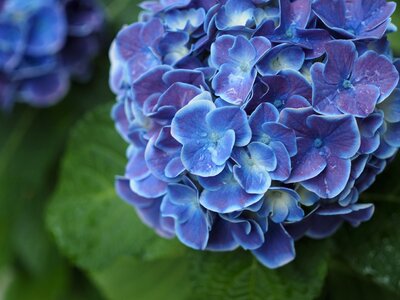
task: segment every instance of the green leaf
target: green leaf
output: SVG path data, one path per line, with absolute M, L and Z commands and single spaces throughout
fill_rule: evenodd
M 355 272 L 345 264 L 338 264 L 336 260 L 329 268 L 328 274 L 323 293 L 318 298 L 318 300 L 336 300 L 351 299 L 374 300 L 378 299 L 381 300 L 393 300 L 398 298 L 395 294 L 375 283 L 369 278 L 361 275 Z
M 121 258 L 113 266 L 98 272 L 93 272 L 91 276 L 109 300 L 129 299 L 156 300 L 204 299 L 229 300 L 308 300 L 315 299 L 320 293 L 326 276 L 328 249 L 327 243 L 306 240 L 300 243 L 298 258 L 294 263 L 278 270 L 270 270 L 263 266 L 249 253 L 242 251 L 238 251 L 227 253 L 219 253 L 189 252 L 179 257 L 146 261 L 129 258 Z
M 328 260 L 328 252 L 329 248 L 327 243 L 320 241 L 303 240 L 297 244 L 297 256 L 295 261 L 285 267 L 275 270 L 270 270 L 263 266 L 250 254 L 242 251 L 237 251 L 230 253 L 211 253 L 202 255 L 198 255 L 193 259 L 194 265 L 191 269 L 192 277 L 194 280 L 194 296 L 190 299 L 212 299 L 241 300 L 279 300 L 283 299 L 288 300 L 304 300 L 313 299 L 320 294 L 323 285 L 327 270 Z
M 110 300 L 130 299 L 151 300 L 181 300 L 192 299 L 193 294 L 197 292 L 192 289 L 192 281 L 188 276 L 190 263 L 187 258 L 183 257 L 160 259 L 149 261 L 138 260 L 131 258 L 123 257 L 118 260 L 110 267 L 99 272 L 95 272 L 91 274 L 94 281 L 106 297 Z
M 372 220 L 356 230 L 352 228 L 345 227 L 337 237 L 338 245 L 338 253 L 344 261 L 358 272 L 370 278 L 375 282 L 391 290 L 400 294 L 400 251 L 400 228 L 398 224 L 400 217 L 400 205 L 391 203 L 379 203 L 376 208 L 376 213 Z
M 4 114 L 0 115 L 0 248 L 0 264 L 11 260 L 15 254 L 21 254 L 20 248 L 25 251 L 22 243 L 25 239 L 17 235 L 27 235 L 19 224 L 23 215 L 29 215 L 33 206 L 42 207 L 54 183 L 54 174 L 70 128 L 85 111 L 108 98 L 112 97 L 107 85 L 95 84 L 99 82 L 106 82 L 108 77 L 108 69 L 107 58 L 103 56 L 99 61 L 95 72 L 94 81 L 87 85 L 73 85 L 73 90 L 63 101 L 54 107 L 46 109 L 38 109 L 32 108 L 25 104 L 18 104 L 10 115 Z M 43 233 L 44 226 L 39 224 Z M 18 257 L 23 260 L 28 256 Z M 33 212 L 37 213 L 36 207 Z
M 47 219 L 48 226 L 54 235 L 57 243 L 63 252 L 79 266 L 88 270 L 103 268 L 113 263 L 116 258 L 124 255 L 128 255 L 152 259 L 169 255 L 178 255 L 184 248 L 175 241 L 164 240 L 159 237 L 150 229 L 143 225 L 132 208 L 117 197 L 114 187 L 114 176 L 123 172 L 127 160 L 124 154 L 127 146 L 116 132 L 113 122 L 110 117 L 110 105 L 105 105 L 87 115 L 76 127 L 72 132 L 71 137 L 62 165 L 59 185 L 48 210 Z

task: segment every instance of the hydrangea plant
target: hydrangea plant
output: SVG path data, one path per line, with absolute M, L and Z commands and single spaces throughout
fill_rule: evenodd
M 295 259 L 294 241 L 306 236 L 319 239 L 332 235 L 344 222 L 356 226 L 372 217 L 374 209 L 373 204 L 359 203 L 360 193 L 367 190 L 400 148 L 400 109 L 399 62 L 393 59 L 386 35 L 396 29 L 389 19 L 396 8 L 394 2 L 362 0 L 278 0 L 187 0 L 173 1 L 143 1 L 140 21 L 122 28 L 115 39 L 110 51 L 111 63 L 110 86 L 118 98 L 112 113 L 118 131 L 129 144 L 127 155 L 129 161 L 124 176 L 116 178 L 117 193 L 135 208 L 143 221 L 163 237 L 176 237 L 187 246 L 200 250 L 228 251 L 241 247 L 252 252 L 261 263 L 270 268 L 277 268 Z
M 89 76 L 89 64 L 99 50 L 104 22 L 104 12 L 95 0 L 1 0 L 0 5 L 0 108 L 7 110 L 12 108 L 13 104 L 17 101 L 25 102 L 33 106 L 42 107 L 49 106 L 60 100 L 68 90 L 71 77 L 83 80 Z

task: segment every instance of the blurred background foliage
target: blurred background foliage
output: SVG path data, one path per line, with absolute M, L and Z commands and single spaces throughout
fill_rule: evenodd
M 92 300 L 111 299 L 115 300 L 202 299 L 295 299 L 400 299 L 400 186 L 399 182 L 400 162 L 399 158 L 382 174 L 372 190 L 363 195 L 363 200 L 377 203 L 377 212 L 372 221 L 355 230 L 345 227 L 329 241 L 304 241 L 300 242 L 297 261 L 277 271 L 268 270 L 261 266 L 248 254 L 240 251 L 226 254 L 198 253 L 185 249 L 175 241 L 166 241 L 157 237 L 137 219 L 133 210 L 114 195 L 113 176 L 123 172 L 125 162 L 124 151 L 126 146 L 114 130 L 109 111 L 114 99 L 108 88 L 108 49 L 104 49 L 102 56 L 95 61 L 92 81 L 88 84 L 74 84 L 65 100 L 53 108 L 39 110 L 18 104 L 10 115 L 0 115 L 0 300 L 56 300 L 77 299 Z M 138 16 L 137 0 L 102 0 L 109 19 L 109 42 L 123 24 L 132 23 Z M 391 35 L 395 56 L 400 56 L 400 32 Z M 400 27 L 400 8 L 392 20 Z

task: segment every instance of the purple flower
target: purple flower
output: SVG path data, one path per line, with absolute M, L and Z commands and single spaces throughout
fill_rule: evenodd
M 329 0 L 316 0 L 313 4 L 313 11 L 327 27 L 347 38 L 355 40 L 368 39 L 380 39 L 385 33 L 390 22 L 390 16 L 394 13 L 396 6 L 396 2 L 388 2 L 385 0 L 356 0 L 352 1 L 338 0 L 333 1 Z
M 220 97 L 227 102 L 236 105 L 241 105 L 247 101 L 252 89 L 257 73 L 255 66 L 261 57 L 268 51 L 271 46 L 270 42 L 266 38 L 258 37 L 249 41 L 245 37 L 241 36 L 236 37 L 228 35 L 223 35 L 217 39 L 215 43 L 211 46 L 211 53 L 210 58 L 212 66 L 219 69 L 219 71 L 212 81 L 212 87 L 214 88 L 216 95 Z
M 391 93 L 397 85 L 399 80 L 399 74 L 391 62 L 385 57 L 379 55 L 372 51 L 368 51 L 359 58 L 354 44 L 349 41 L 340 40 L 327 43 L 326 47 L 328 59 L 326 64 L 318 63 L 314 64 L 311 70 L 313 85 L 313 107 L 319 112 L 323 114 L 335 115 L 340 114 L 351 114 L 358 117 L 365 117 L 373 112 L 376 104 L 386 99 Z
M 350 176 L 351 163 L 351 159 L 357 152 L 360 147 L 360 135 L 355 118 L 351 116 L 346 116 L 334 117 L 314 115 L 311 108 L 306 108 L 302 109 L 285 109 L 281 117 L 284 124 L 296 132 L 298 153 L 293 158 L 292 172 L 288 182 L 300 182 L 307 189 L 315 193 L 322 198 L 333 198 L 343 191 Z

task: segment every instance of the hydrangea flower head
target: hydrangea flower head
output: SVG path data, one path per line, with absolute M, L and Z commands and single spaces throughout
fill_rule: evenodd
M 354 1 L 268 0 L 189 0 L 185 1 L 146 1 L 140 5 L 144 10 L 138 22 L 123 28 L 117 36 L 110 50 L 111 63 L 110 84 L 118 99 L 112 112 L 118 131 L 129 144 L 126 174 L 116 180 L 117 193 L 135 208 L 143 221 L 164 237 L 176 237 L 187 246 L 199 250 L 230 251 L 240 247 L 251 252 L 265 266 L 275 269 L 295 259 L 295 241 L 303 237 L 324 238 L 332 234 L 344 223 L 358 226 L 372 217 L 374 205 L 358 203 L 360 195 L 369 188 L 400 147 L 400 106 L 399 63 L 392 56 L 386 34 L 394 29 L 389 20 L 395 6 L 392 2 L 361 0 Z
M 100 35 L 104 26 L 104 14 L 97 2 L 93 0 L 34 0 L 30 1 L 18 0 L 4 0 L 0 4 L 0 109 L 10 109 L 16 101 L 22 101 L 34 106 L 42 107 L 51 105 L 60 100 L 68 90 L 70 78 L 86 79 L 89 74 L 89 63 L 98 51 L 100 44 Z

